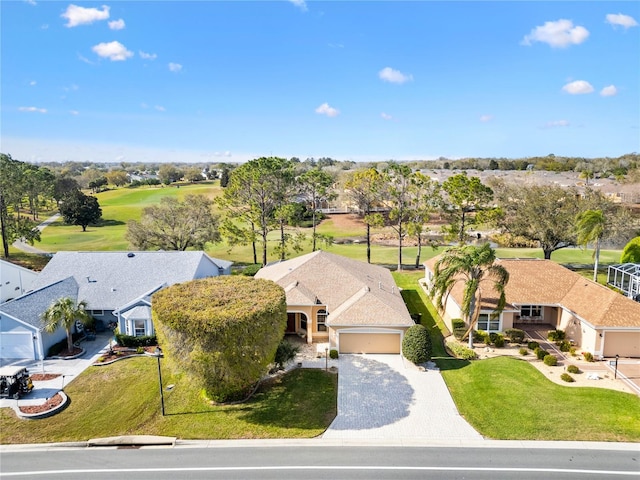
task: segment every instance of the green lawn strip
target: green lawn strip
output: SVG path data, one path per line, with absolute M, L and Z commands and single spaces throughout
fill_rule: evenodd
M 208 404 L 186 375 L 174 375 L 163 369 L 163 385 L 176 385 L 171 391 L 165 391 L 165 404 L 166 416 L 161 417 L 156 360 L 152 358 L 133 358 L 102 367 L 90 367 L 64 389 L 72 401 L 64 411 L 49 418 L 35 421 L 21 420 L 8 408 L 0 409 L 0 440 L 2 444 L 82 441 L 90 438 L 131 434 L 167 435 L 187 439 L 290 438 L 308 438 L 317 436 L 324 431 L 336 415 L 337 375 L 318 370 L 297 369 L 271 384 L 265 384 L 250 401 L 235 405 L 218 406 Z
M 593 265 L 592 250 L 585 250 L 577 248 L 563 248 L 552 253 L 551 260 L 558 263 L 567 264 L 580 264 Z M 538 248 L 502 248 L 498 247 L 495 252 L 499 258 L 545 258 L 542 249 Z M 600 254 L 600 264 L 615 263 L 619 263 L 620 257 L 622 250 L 602 250 Z
M 599 441 L 619 441 L 636 442 L 640 440 L 640 398 L 632 394 L 592 387 L 582 387 L 574 388 L 557 385 L 549 380 L 533 366 L 522 360 L 506 357 L 497 357 L 468 363 L 460 368 L 441 371 L 461 415 L 477 430 L 483 435 L 495 439 Z

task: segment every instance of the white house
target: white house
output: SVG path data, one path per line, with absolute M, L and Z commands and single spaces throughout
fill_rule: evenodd
M 30 289 L 38 274 L 37 272 L 28 269 L 4 260 L 0 260 L 0 303 L 10 300 L 14 298 L 18 297 Z

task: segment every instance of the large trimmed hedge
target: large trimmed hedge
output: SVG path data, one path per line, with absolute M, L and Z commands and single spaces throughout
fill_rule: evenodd
M 272 281 L 241 276 L 220 276 L 173 285 L 153 294 L 152 313 L 158 341 L 171 367 L 183 371 L 202 387 L 207 397 L 217 402 L 241 397 L 267 370 L 268 365 L 272 362 L 278 345 L 284 334 L 287 319 L 285 291 Z
M 402 344 L 402 350 L 403 354 L 407 359 L 415 364 L 421 364 L 431 360 L 432 350 L 432 345 L 430 336 L 427 328 L 420 324 L 417 324 L 410 327 L 405 333 Z

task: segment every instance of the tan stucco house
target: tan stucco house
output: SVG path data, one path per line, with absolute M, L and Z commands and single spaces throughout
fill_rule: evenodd
M 308 342 L 328 342 L 331 348 L 343 353 L 400 353 L 404 332 L 414 323 L 389 270 L 383 267 L 362 262 L 323 251 L 317 251 L 293 259 L 266 266 L 256 273 L 256 278 L 269 279 L 279 284 L 286 292 L 288 318 L 286 333 L 301 335 Z
M 510 279 L 505 289 L 507 305 L 501 315 L 494 319 L 490 315 L 496 305 L 497 295 L 495 291 L 484 291 L 481 313 L 477 329 L 492 332 L 498 332 L 510 328 L 533 324 L 549 325 L 550 329 L 564 329 L 568 339 L 572 340 L 583 351 L 589 351 L 596 357 L 640 357 L 640 304 L 549 260 L 535 259 L 500 259 L 496 261 L 509 271 Z M 451 319 L 462 317 L 460 308 L 464 283 L 460 281 L 453 289 L 444 307 L 443 319 L 451 330 Z M 425 284 L 431 289 L 436 264 L 439 256 L 425 262 Z

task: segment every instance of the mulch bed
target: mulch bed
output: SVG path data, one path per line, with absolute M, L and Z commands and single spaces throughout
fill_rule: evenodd
M 54 374 L 48 373 L 50 374 L 45 374 L 39 373 L 41 374 L 31 374 L 30 376 L 33 382 L 34 381 L 46 381 L 54 379 L 60 376 L 60 374 Z
M 60 405 L 63 401 L 63 397 L 58 393 L 52 397 L 47 400 L 44 404 L 31 406 L 19 406 L 20 412 L 27 414 L 33 414 L 42 413 L 50 410 Z
M 98 358 L 95 363 L 96 364 L 106 363 L 114 360 L 119 359 L 138 354 L 136 349 L 129 348 L 120 346 L 114 346 L 111 351 L 107 351 Z M 145 352 L 154 353 L 156 348 L 154 345 L 149 347 L 143 347 Z
M 78 347 L 74 347 L 72 351 L 70 351 L 67 349 L 62 350 L 62 351 L 55 356 L 59 357 L 71 357 L 79 354 L 83 352 L 82 348 Z

